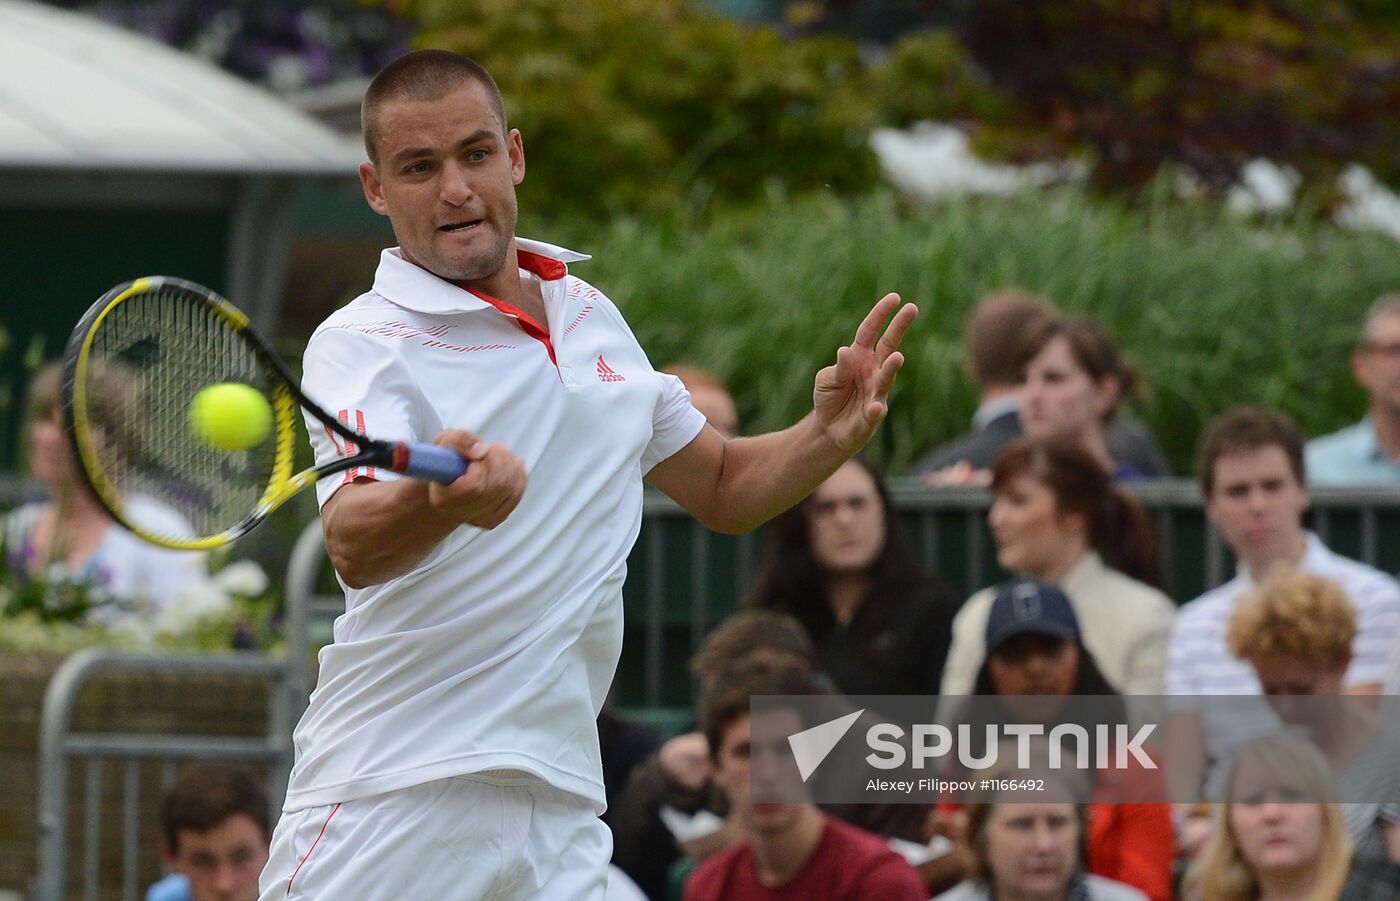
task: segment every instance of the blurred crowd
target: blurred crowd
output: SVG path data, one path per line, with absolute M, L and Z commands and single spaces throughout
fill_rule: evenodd
M 1125 484 L 1168 473 L 1154 435 L 1118 412 L 1141 385 L 1110 333 L 1091 317 L 1062 315 L 1045 298 L 1004 290 L 977 303 L 964 330 L 967 372 L 982 394 L 969 432 L 919 460 L 911 472 L 930 486 L 987 485 L 993 497 L 987 518 L 1000 566 L 1013 577 L 963 599 L 923 566 L 902 532 L 884 478 L 868 459 L 854 458 L 768 528 L 763 558 L 741 610 L 712 629 L 689 664 L 699 696 L 692 730 L 666 740 L 607 709 L 599 720 L 615 852 L 610 897 L 666 899 L 872 898 L 1027 899 L 1400 899 L 1400 803 L 1400 770 L 1367 749 L 1375 722 L 1352 705 L 1298 708 L 1314 742 L 1279 735 L 1237 749 L 1216 741 L 1221 696 L 1364 696 L 1400 693 L 1400 587 L 1392 576 L 1331 551 L 1304 523 L 1309 486 L 1400 484 L 1400 294 L 1379 299 L 1362 325 L 1350 367 L 1371 401 L 1367 417 L 1345 430 L 1308 441 L 1281 411 L 1242 405 L 1212 419 L 1198 441 L 1197 473 L 1207 516 L 1239 564 L 1233 579 L 1195 599 L 1166 595 L 1153 521 Z M 755 696 L 942 695 L 942 700 L 1093 697 L 1119 704 L 1136 697 L 1165 696 L 1174 728 L 1205 736 L 1195 756 L 1171 778 L 1217 789 L 1218 804 L 1121 803 L 1102 774 L 1047 773 L 1048 789 L 1031 798 L 986 790 L 922 805 L 777 803 L 751 799 L 751 762 L 766 753 L 751 728 L 750 699 Z M 163 602 L 184 576 L 156 552 L 126 538 L 78 485 L 59 433 L 58 371 L 37 378 L 29 395 L 31 462 L 50 499 L 15 510 L 5 522 L 10 568 L 36 573 L 57 566 Z M 165 863 L 174 876 L 152 889 L 151 899 L 256 897 L 256 875 L 266 857 L 267 803 L 247 770 L 203 763 L 175 785 L 166 804 Z M 739 431 L 735 406 L 721 381 L 700 368 L 677 366 L 697 408 L 726 436 Z M 810 726 L 794 708 L 787 733 Z
M 1336 553 L 1305 526 L 1309 486 L 1400 484 L 1400 294 L 1379 298 L 1365 319 L 1350 364 L 1370 408 L 1357 425 L 1310 441 L 1282 411 L 1244 405 L 1215 416 L 1198 440 L 1197 473 L 1207 515 L 1239 565 L 1233 579 L 1197 598 L 1167 596 L 1153 520 L 1129 490 L 1133 481 L 1170 474 L 1153 434 L 1120 412 L 1144 387 L 1109 331 L 1092 317 L 1062 314 L 1045 298 L 1009 289 L 983 298 L 971 311 L 964 334 L 966 369 L 981 398 L 969 431 L 918 460 L 910 473 L 931 486 L 987 485 L 993 497 L 987 517 L 1000 566 L 1013 577 L 962 599 L 921 565 L 901 531 L 882 475 L 868 460 L 853 459 L 769 528 L 762 562 L 741 611 L 714 628 L 691 663 L 699 692 L 695 729 L 644 751 L 645 742 L 607 744 L 616 863 L 649 898 L 718 899 L 820 898 L 1081 899 L 1379 899 L 1400 897 L 1400 811 L 1393 760 L 1374 757 L 1376 718 L 1354 704 L 1286 706 L 1282 699 L 1310 696 L 1361 698 L 1400 691 L 1400 587 L 1392 576 Z M 751 801 L 752 762 L 769 753 L 751 730 L 750 697 L 913 694 L 1014 704 L 1021 697 L 1119 699 L 1161 696 L 1172 732 L 1202 737 L 1173 762 L 1174 791 L 1147 789 L 1153 803 L 1122 803 L 1123 786 L 1101 772 L 1080 783 L 1056 771 L 1035 797 L 984 791 L 925 805 L 772 803 Z M 1209 699 L 1264 696 L 1312 742 L 1280 734 L 1232 746 L 1217 727 L 1233 708 Z M 733 406 L 714 377 L 683 368 L 699 409 L 734 431 Z M 796 708 L 778 730 L 788 735 L 812 725 Z M 1218 803 L 1168 803 L 1208 792 Z M 1067 714 L 1051 703 L 1046 720 Z

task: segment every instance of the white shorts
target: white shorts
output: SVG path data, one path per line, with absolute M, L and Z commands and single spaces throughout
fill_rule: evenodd
M 377 901 L 381 899 L 431 899 L 445 901 L 515 901 L 521 899 L 603 901 L 612 846 L 611 832 L 596 816 L 592 802 L 559 790 L 523 773 L 481 773 L 432 782 L 385 794 L 283 814 L 273 834 L 269 860 L 260 878 L 260 900 Z

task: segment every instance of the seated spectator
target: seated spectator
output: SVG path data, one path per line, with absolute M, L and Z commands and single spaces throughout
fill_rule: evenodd
M 772 521 L 760 570 L 746 601 L 746 607 L 789 613 L 803 624 L 816 647 L 819 668 L 845 694 L 935 694 L 948 645 L 950 624 L 956 604 L 947 590 L 925 572 L 901 531 L 886 488 L 871 464 L 858 456 L 843 465 L 803 502 Z
M 1357 486 L 1400 483 L 1400 294 L 1391 294 L 1377 299 L 1367 314 L 1360 346 L 1351 353 L 1352 376 L 1368 395 L 1368 413 L 1359 423 L 1313 440 L 1306 445 L 1306 460 L 1309 483 L 1314 486 Z
M 47 499 L 18 507 L 0 520 L 0 538 L 9 568 L 22 580 L 41 579 L 53 582 L 81 583 L 89 588 L 94 606 L 90 619 L 111 624 L 125 617 L 147 615 L 173 602 L 179 594 L 206 577 L 203 554 L 167 550 L 150 544 L 117 526 L 78 472 L 61 422 L 61 364 L 56 362 L 47 365 L 34 376 L 28 389 L 25 431 L 31 475 L 47 489 Z M 109 371 L 93 383 L 114 395 L 101 409 L 120 410 L 127 387 L 119 372 Z M 126 501 L 153 516 L 175 516 L 152 499 L 134 496 Z
M 1035 801 L 1011 801 L 989 792 L 968 808 L 966 827 L 960 843 L 966 862 L 967 880 L 936 897 L 940 901 L 1144 901 L 1145 896 L 1135 888 L 1095 875 L 1084 873 L 1081 849 L 1086 830 L 1085 809 L 1075 802 L 1076 791 L 1051 779 Z
M 163 800 L 161 815 L 164 842 L 163 861 L 172 875 L 151 887 L 146 901 L 256 901 L 259 897 L 258 878 L 269 857 L 268 802 L 261 783 L 247 768 L 220 760 L 192 764 L 184 769 Z
M 1106 471 L 1082 445 L 1069 440 L 1024 438 L 1005 449 L 993 468 L 993 502 L 988 518 L 1002 567 L 1022 576 L 1056 584 L 1068 595 L 1084 631 L 1084 642 L 1114 688 L 1125 695 L 1146 695 L 1160 692 L 1167 640 L 1176 606 L 1153 585 L 1158 581 L 1155 537 L 1148 515 L 1134 498 L 1112 484 Z M 946 695 L 970 694 L 982 663 L 987 618 L 996 592 L 990 587 L 972 596 L 957 614 L 940 692 Z
M 789 774 L 773 761 L 787 751 L 751 746 L 750 699 L 756 695 L 808 696 L 819 691 L 810 678 L 797 669 L 745 668 L 723 672 L 703 700 L 701 718 L 718 781 L 735 813 L 742 832 L 742 842 L 707 858 L 686 882 L 685 901 L 754 901 L 758 899 L 803 899 L 807 901 L 921 901 L 928 896 L 917 873 L 879 837 L 823 814 L 812 803 L 755 803 L 751 798 L 751 784 L 771 784 L 771 780 L 787 777 L 800 786 L 793 763 Z M 782 734 L 792 734 L 807 727 L 798 709 L 773 710 L 765 716 L 782 717 Z
M 1128 723 L 1126 707 L 1099 668 L 1081 636 L 1080 625 L 1067 595 L 1053 584 L 1022 579 L 1001 586 L 989 610 L 985 630 L 985 659 L 976 677 L 973 695 L 1004 700 L 977 703 L 972 735 L 983 734 L 987 722 L 1041 723 L 1048 733 L 1061 722 L 1075 722 L 1093 737 L 1099 724 Z M 1154 772 L 1139 769 L 1124 773 L 1111 771 L 1102 778 L 1092 773 L 1083 833 L 1089 873 L 1135 887 L 1153 901 L 1171 901 L 1174 833 L 1170 807 L 1164 803 L 1122 803 L 1133 798 L 1165 800 L 1164 786 Z M 955 804 L 940 805 L 940 831 L 954 838 L 959 834 L 960 810 Z M 1057 696 L 1093 699 L 1079 704 L 1051 702 Z
M 1015 288 L 990 294 L 977 301 L 970 312 L 962 334 L 965 373 L 979 388 L 979 404 L 973 417 L 971 430 L 917 460 L 909 472 L 934 484 L 952 484 L 981 480 L 973 476 L 974 472 L 986 473 L 1004 446 L 1020 436 L 1020 348 L 1026 333 L 1054 317 L 1054 307 L 1043 298 Z
M 1400 896 L 1393 868 L 1353 867 L 1351 844 L 1326 762 L 1313 745 L 1290 736 L 1274 735 L 1250 745 L 1231 763 L 1225 783 L 1226 802 L 1218 807 L 1217 823 L 1205 852 L 1190 880 L 1200 901 L 1282 901 L 1289 899 L 1329 899 L 1382 901 Z
M 705 417 L 708 423 L 727 439 L 738 435 L 738 416 L 734 401 L 723 381 L 713 373 L 700 367 L 680 363 L 662 367 L 660 371 L 679 377 L 691 397 L 692 405 Z
M 661 819 L 660 810 L 665 806 L 691 816 L 704 810 L 724 819 L 730 811 L 722 791 L 713 783 L 714 769 L 704 733 L 696 731 L 674 737 L 632 771 L 612 816 L 615 863 L 630 875 L 650 898 L 664 898 L 668 872 L 683 852 L 700 859 L 739 840 L 738 824 L 729 822 L 718 832 L 679 848 Z M 793 617 L 771 611 L 745 610 L 730 616 L 711 631 L 689 664 L 703 694 L 712 685 L 717 673 L 727 668 L 755 661 L 811 673 L 815 665 L 815 652 L 805 631 Z
M 1355 606 L 1357 631 L 1343 681 L 1347 693 L 1376 693 L 1386 676 L 1389 657 L 1400 633 L 1400 588 L 1392 578 L 1368 566 L 1333 553 L 1301 525 L 1308 504 L 1302 436 L 1295 423 L 1281 412 L 1257 408 L 1239 408 L 1214 419 L 1201 440 L 1198 465 L 1207 516 L 1240 563 L 1235 578 L 1181 607 L 1170 642 L 1164 693 L 1173 696 L 1166 732 L 1175 736 L 1206 735 L 1203 749 L 1197 741 L 1199 760 L 1191 766 L 1183 753 L 1173 753 L 1174 794 L 1182 798 L 1221 778 L 1231 729 L 1229 706 L 1203 700 L 1213 695 L 1261 695 L 1261 686 L 1253 667 L 1233 656 L 1227 642 L 1228 623 L 1241 601 L 1278 567 L 1294 569 L 1336 581 Z
M 1146 453 L 1144 447 L 1113 447 L 1108 436 L 1121 400 L 1132 395 L 1137 387 L 1137 372 L 1121 356 L 1111 335 L 1098 321 L 1085 316 L 1056 318 L 1028 334 L 1022 347 L 1020 366 L 1021 409 L 1020 416 L 1025 433 L 1033 437 L 1068 437 L 1081 443 L 1117 479 L 1131 479 L 1169 474 L 1154 441 Z
M 1351 646 L 1357 632 L 1355 607 L 1334 581 L 1286 569 L 1272 576 L 1241 602 L 1231 617 L 1227 638 L 1231 652 L 1252 667 L 1264 692 L 1285 724 L 1305 727 L 1312 742 L 1319 748 L 1336 780 L 1339 792 L 1346 798 L 1400 800 L 1400 773 L 1394 766 L 1394 740 L 1378 741 L 1375 713 L 1371 705 L 1336 697 L 1344 693 L 1344 678 L 1352 658 Z M 1400 804 L 1372 801 L 1341 804 L 1342 816 L 1353 843 L 1353 859 L 1369 864 L 1386 862 L 1389 847 L 1400 849 Z M 1308 700 L 1320 696 L 1331 697 L 1331 702 Z

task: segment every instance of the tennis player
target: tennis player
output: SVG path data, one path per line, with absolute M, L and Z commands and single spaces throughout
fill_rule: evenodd
M 892 293 L 877 302 L 833 363 L 816 374 L 813 413 L 781 433 L 727 440 L 705 424 L 677 378 L 656 373 L 612 301 L 568 271 L 587 256 L 516 236 L 516 194 L 527 168 L 521 134 L 507 125 L 500 93 L 488 73 L 471 60 L 443 51 L 419 51 L 400 58 L 375 77 L 364 98 L 362 120 L 368 160 L 359 168 L 368 205 L 391 221 L 399 246 L 383 252 L 372 289 L 331 316 L 313 335 L 305 356 L 304 389 L 360 432 L 436 441 L 471 460 L 466 474 L 446 487 L 361 469 L 318 487 L 328 551 L 346 592 L 347 608 L 320 659 L 320 680 L 295 735 L 296 763 L 261 885 L 262 899 L 602 899 L 612 838 L 598 817 L 605 803 L 595 722 L 621 653 L 624 564 L 640 528 L 643 480 L 657 486 L 713 530 L 748 531 L 801 499 L 868 441 L 886 413 L 886 399 L 904 358 L 896 349 L 917 311 Z M 317 461 L 354 450 L 310 423 Z

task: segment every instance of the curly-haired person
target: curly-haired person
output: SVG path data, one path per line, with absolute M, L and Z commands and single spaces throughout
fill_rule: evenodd
M 1344 676 L 1352 660 L 1352 644 L 1358 631 L 1356 606 L 1337 582 L 1301 571 L 1279 571 L 1243 599 L 1230 618 L 1226 640 L 1232 654 L 1252 667 L 1274 711 L 1288 724 L 1305 728 L 1337 776 L 1338 796 L 1344 802 L 1375 799 L 1340 805 L 1355 848 L 1354 859 L 1358 865 L 1379 865 L 1400 857 L 1400 804 L 1390 803 L 1400 797 L 1400 777 L 1392 763 L 1398 737 L 1376 726 L 1375 698 L 1344 697 Z

